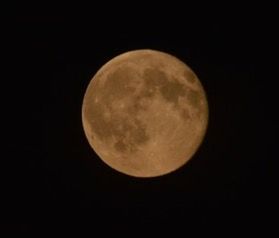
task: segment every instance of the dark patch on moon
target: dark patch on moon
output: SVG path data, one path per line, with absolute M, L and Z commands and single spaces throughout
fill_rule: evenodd
M 190 70 L 184 70 L 184 74 L 183 72 L 184 76 L 184 78 L 190 83 L 195 83 L 196 81 L 196 75 Z
M 129 96 L 135 92 L 136 88 L 131 86 L 135 76 L 135 71 L 131 68 L 127 66 L 120 66 L 108 75 L 105 83 L 102 89 L 100 95 L 104 98 L 103 102 L 111 102 L 111 101 L 123 98 L 123 95 Z
M 168 102 L 173 103 L 176 105 L 178 104 L 178 98 L 185 95 L 185 92 L 184 85 L 180 83 L 177 81 L 168 81 L 161 87 L 160 91 L 162 95 Z
M 181 117 L 185 120 L 183 121 L 188 121 L 190 118 L 190 114 L 188 109 L 184 108 L 180 110 L 180 113 Z
M 148 68 L 144 70 L 143 78 L 145 83 L 145 88 L 152 89 L 156 89 L 154 88 L 160 87 L 168 81 L 168 79 L 164 72 L 160 70 L 153 68 Z
M 90 106 L 86 106 L 85 109 L 85 114 L 86 118 L 90 125 L 93 129 L 95 134 L 102 140 L 110 136 L 111 134 L 111 127 L 109 127 L 110 124 L 105 117 L 104 109 L 104 105 L 101 105 L 101 103 L 97 103 L 93 101 L 93 102 L 90 103 Z
M 129 152 L 135 152 L 139 146 L 148 142 L 149 138 L 149 137 L 146 133 L 146 128 L 141 121 L 137 120 L 132 120 L 131 122 L 127 121 L 123 123 L 129 125 L 129 130 L 128 128 L 124 128 L 120 131 L 121 133 L 117 135 L 114 135 L 117 140 L 117 141 L 114 145 L 114 146 L 117 151 L 124 152 L 128 151 Z
M 188 98 L 189 102 L 193 107 L 194 108 L 200 108 L 202 97 L 201 99 L 201 94 L 197 91 L 196 90 L 188 89 L 187 92 L 186 97 L 187 95 L 187 100 Z
M 135 122 L 136 126 L 133 134 L 134 141 L 138 144 L 144 144 L 149 138 L 146 132 L 146 127 L 142 122 L 142 121 L 136 119 Z
M 118 151 L 123 152 L 127 150 L 127 146 L 124 142 L 123 140 L 119 140 L 114 144 L 114 148 Z
M 143 76 L 145 84 L 144 88 L 149 89 L 142 93 L 143 98 L 145 96 L 150 97 L 154 95 L 158 90 L 166 101 L 175 104 L 176 106 L 178 102 L 178 98 L 185 95 L 185 86 L 177 80 L 176 79 L 170 80 L 169 80 L 167 76 L 163 71 L 153 68 L 149 68 L 144 71 L 144 76 Z

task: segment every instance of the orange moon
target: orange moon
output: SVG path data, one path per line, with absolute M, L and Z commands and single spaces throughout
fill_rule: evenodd
M 101 67 L 89 83 L 84 96 L 82 107 L 82 123 L 87 140 L 100 159 L 112 168 L 124 174 L 136 177 L 153 177 L 165 175 L 178 169 L 191 159 L 201 144 L 206 132 L 208 120 L 208 105 L 206 95 L 203 87 L 197 76 L 187 65 L 177 58 L 164 52 L 146 49 L 127 52 L 119 55 L 109 61 Z

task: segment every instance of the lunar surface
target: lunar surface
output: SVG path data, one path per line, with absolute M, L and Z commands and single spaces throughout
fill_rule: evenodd
M 102 66 L 90 82 L 85 93 L 82 108 L 82 119 L 84 131 L 89 143 L 99 157 L 108 165 L 118 171 L 131 176 L 140 177 L 153 177 L 167 174 L 178 169 L 191 159 L 201 144 L 206 131 L 208 119 L 208 106 L 205 91 L 195 73 L 184 63 L 177 58 L 169 54 L 153 50 L 146 49 L 126 52 L 114 58 Z

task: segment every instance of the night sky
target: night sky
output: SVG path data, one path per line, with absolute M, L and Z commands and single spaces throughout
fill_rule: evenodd
M 278 154 L 273 148 L 276 141 L 269 133 L 275 133 L 275 118 L 269 115 L 278 109 L 265 102 L 275 100 L 275 95 L 265 88 L 272 85 L 267 76 L 260 76 L 259 67 L 268 59 L 262 56 L 269 44 L 266 27 L 258 18 L 258 14 L 250 9 L 230 13 L 225 10 L 203 14 L 198 7 L 195 14 L 166 8 L 167 13 L 147 11 L 141 12 L 125 11 L 108 16 L 99 9 L 92 9 L 92 15 L 71 13 L 65 14 L 20 14 L 6 19 L 3 37 L 4 58 L 1 84 L 4 126 L 1 134 L 4 142 L 1 159 L 1 231 L 12 230 L 26 232 L 33 231 L 44 232 L 56 230 L 100 232 L 117 232 L 131 234 L 152 230 L 161 234 L 176 231 L 187 234 L 189 227 L 197 232 L 225 228 L 227 232 L 244 229 L 251 231 L 269 227 L 275 201 L 273 197 L 275 168 L 271 165 Z M 192 160 L 179 170 L 166 176 L 149 179 L 139 179 L 130 177 L 113 170 L 102 162 L 88 144 L 83 131 L 81 119 L 81 105 L 87 85 L 99 68 L 110 59 L 125 51 L 145 48 L 160 50 L 174 55 L 189 65 L 199 77 L 207 94 L 209 106 L 209 125 L 204 141 Z

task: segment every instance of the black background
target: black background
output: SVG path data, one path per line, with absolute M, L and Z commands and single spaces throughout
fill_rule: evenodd
M 276 156 L 273 146 L 275 141 L 269 132 L 275 132 L 275 118 L 271 115 L 277 109 L 268 103 L 275 99 L 270 78 L 265 74 L 260 75 L 260 70 L 268 59 L 264 55 L 270 45 L 270 37 L 267 33 L 268 23 L 262 21 L 263 10 L 259 12 L 250 7 L 246 8 L 226 6 L 222 10 L 213 7 L 214 11 L 206 7 L 188 8 L 183 5 L 172 7 L 166 5 L 164 9 L 134 6 L 121 9 L 92 7 L 88 12 L 58 12 L 54 14 L 19 14 L 5 19 L 3 50 L 4 54 L 2 94 L 4 127 L 2 131 L 4 149 L 1 158 L 1 201 L 1 230 L 32 231 L 46 232 L 52 230 L 103 232 L 127 232 L 131 234 L 153 230 L 159 233 L 178 231 L 187 234 L 187 230 L 194 227 L 197 232 L 227 228 L 225 234 L 235 230 L 255 231 L 272 226 L 271 216 L 274 209 L 274 168 L 271 163 Z M 89 82 L 98 69 L 111 58 L 126 51 L 144 48 L 156 49 L 172 54 L 184 61 L 196 72 L 206 91 L 209 103 L 209 124 L 205 140 L 195 156 L 186 166 L 166 176 L 143 180 L 117 173 L 100 161 L 88 144 L 83 132 L 81 120 L 81 108 L 83 96 Z

